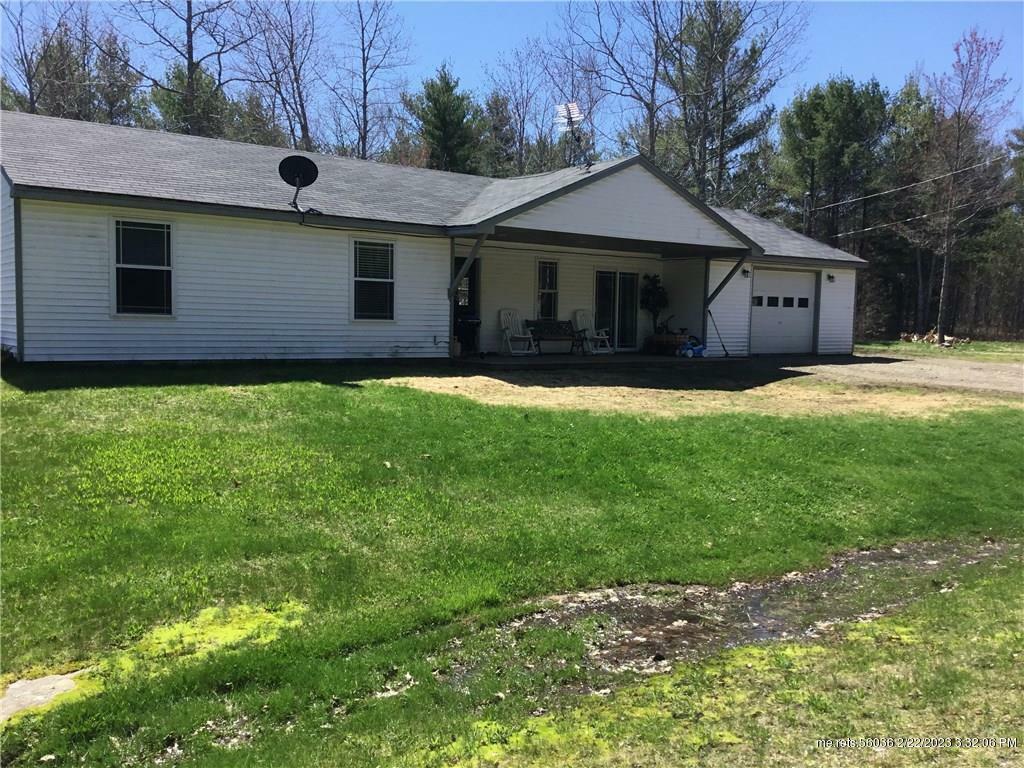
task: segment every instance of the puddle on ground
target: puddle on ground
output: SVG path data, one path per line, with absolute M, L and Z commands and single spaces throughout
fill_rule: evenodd
M 758 584 L 737 582 L 724 589 L 695 585 L 646 584 L 549 596 L 542 610 L 504 625 L 499 632 L 509 640 L 531 627 L 579 628 L 584 624 L 589 663 L 604 671 L 655 674 L 668 671 L 676 662 L 697 660 L 728 647 L 775 640 L 789 640 L 827 635 L 838 622 L 875 619 L 931 592 L 956 589 L 956 570 L 985 561 L 1024 555 L 1020 543 L 982 542 L 928 542 L 903 544 L 886 549 L 859 551 L 839 556 L 822 570 L 790 573 L 777 580 Z

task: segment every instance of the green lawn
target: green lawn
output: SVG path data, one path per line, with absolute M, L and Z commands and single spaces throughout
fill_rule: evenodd
M 344 752 L 347 765 L 389 763 L 447 734 L 447 723 L 465 721 L 464 702 L 455 692 L 437 690 L 365 703 L 399 669 L 430 678 L 429 659 L 454 636 L 512 614 L 519 599 L 578 587 L 644 581 L 711 582 L 756 578 L 821 563 L 829 552 L 902 539 L 1023 534 L 1024 413 L 1014 409 L 966 412 L 945 419 L 895 420 L 866 416 L 786 419 L 736 413 L 672 420 L 491 407 L 375 383 L 381 372 L 352 366 L 269 365 L 181 368 L 9 369 L 3 388 L 3 673 L 10 676 L 110 662 L 150 642 L 156 626 L 189 620 L 214 606 L 274 613 L 298 605 L 299 627 L 284 626 L 267 641 L 185 655 L 183 663 L 129 668 L 100 694 L 18 722 L 5 736 L 4 755 L 31 765 L 43 754 L 88 756 L 91 765 L 146 761 L 180 741 L 188 758 L 214 766 L 291 754 L 293 764 L 332 764 Z M 251 746 L 233 751 L 212 746 L 202 724 L 238 717 L 266 725 Z M 537 636 L 539 660 L 579 653 L 578 637 Z M 525 676 L 523 687 L 549 685 L 562 667 Z M 347 714 L 324 728 L 326 711 Z
M 921 356 L 928 357 L 935 356 L 947 359 L 960 359 L 993 362 L 1024 362 L 1024 341 L 974 341 L 970 343 L 947 348 L 932 344 L 897 341 L 875 341 L 856 344 L 855 353 L 863 355 L 879 355 L 894 354 L 900 356 Z

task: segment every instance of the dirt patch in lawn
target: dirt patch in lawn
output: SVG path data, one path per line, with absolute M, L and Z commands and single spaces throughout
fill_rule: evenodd
M 759 584 L 737 582 L 723 590 L 701 585 L 635 585 L 550 596 L 540 611 L 507 624 L 500 631 L 512 640 L 532 625 L 570 630 L 583 632 L 591 665 L 606 672 L 665 673 L 677 662 L 697 660 L 728 647 L 771 641 L 821 637 L 833 631 L 839 622 L 872 621 L 930 593 L 956 590 L 958 570 L 983 563 L 993 568 L 1020 567 L 1024 553 L 1020 542 L 912 542 L 886 549 L 859 551 L 836 557 L 826 569 L 785 574 L 782 578 Z
M 623 373 L 585 370 L 504 372 L 497 375 L 395 377 L 386 383 L 442 394 L 457 395 L 490 405 L 587 410 L 602 413 L 615 412 L 664 417 L 742 411 L 776 415 L 874 413 L 902 417 L 941 417 L 957 411 L 1003 406 L 1024 407 L 1024 398 L 995 391 L 991 392 L 911 387 L 909 383 L 897 382 L 897 386 L 884 386 L 864 380 L 846 383 L 841 376 L 851 374 L 845 370 L 859 366 L 835 366 L 820 375 L 800 376 L 804 369 L 794 368 L 795 376 L 744 389 L 731 388 L 672 386 L 673 372 L 637 372 L 634 384 L 622 384 Z

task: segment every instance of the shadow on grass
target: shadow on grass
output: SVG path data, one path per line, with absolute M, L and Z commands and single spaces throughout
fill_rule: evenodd
M 543 368 L 520 365 L 506 366 L 489 360 L 287 361 L 228 361 L 184 363 L 4 363 L 1 375 L 5 383 L 27 393 L 80 388 L 195 386 L 253 386 L 284 383 L 315 382 L 330 386 L 358 388 L 367 380 L 412 377 L 456 377 L 485 376 L 516 385 L 551 387 L 634 387 L 646 389 L 743 391 L 782 380 L 813 375 L 813 370 L 794 370 L 819 365 L 852 365 L 902 362 L 896 358 L 843 356 L 831 357 L 796 356 L 719 359 L 692 361 L 619 356 L 605 364 L 600 362 L 578 365 L 570 358 L 561 363 L 545 359 Z

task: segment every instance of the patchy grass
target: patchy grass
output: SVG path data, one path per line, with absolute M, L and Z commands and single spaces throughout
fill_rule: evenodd
M 493 407 L 376 383 L 387 371 L 330 365 L 19 369 L 3 386 L 4 554 L 3 672 L 9 677 L 28 670 L 88 665 L 141 642 L 154 627 L 192 620 L 211 605 L 308 605 L 302 627 L 282 628 L 274 642 L 224 647 L 156 676 L 130 672 L 102 692 L 17 723 L 4 738 L 4 760 L 31 763 L 48 753 L 102 765 L 175 757 L 182 743 L 200 763 L 231 762 L 229 726 L 240 719 L 261 733 L 248 749 L 314 764 L 378 764 L 414 748 L 515 682 L 509 714 L 543 697 L 553 683 L 578 679 L 571 660 L 583 651 L 579 637 L 538 630 L 529 634 L 532 670 L 500 663 L 468 685 L 469 694 L 428 684 L 437 658 L 452 638 L 515 613 L 520 598 L 602 584 L 653 581 L 720 583 L 775 574 L 819 563 L 832 551 L 899 539 L 1022 534 L 1022 413 L 1014 408 L 967 412 L 942 420 L 888 420 L 872 416 L 775 418 L 747 413 L 674 420 Z M 404 688 L 407 673 L 418 684 L 393 697 L 373 695 Z
M 680 665 L 677 670 L 603 697 L 587 696 L 579 706 L 530 718 L 516 727 L 491 719 L 475 720 L 453 742 L 424 750 L 396 764 L 423 766 L 599 766 L 626 765 L 661 766 L 916 765 L 921 764 L 982 766 L 1006 764 L 1024 752 L 1024 719 L 1019 706 L 1024 694 L 1024 609 L 1019 598 L 1024 589 L 1024 570 L 1018 560 L 1002 571 L 975 573 L 954 593 L 936 594 L 895 617 L 847 625 L 828 641 L 740 647 L 701 664 Z M 818 744 L 818 739 L 903 738 L 1015 738 L 1017 746 L 867 746 L 842 748 Z
M 1024 341 L 977 341 L 948 348 L 932 344 L 900 341 L 875 341 L 857 344 L 855 350 L 857 354 L 868 355 L 924 356 L 929 357 L 936 356 L 945 358 L 997 362 L 1024 362 Z
M 782 417 L 789 416 L 871 414 L 878 416 L 922 418 L 944 418 L 957 411 L 1001 407 L 1024 408 L 1021 396 L 1000 392 L 973 392 L 837 381 L 818 375 L 796 376 L 732 391 L 715 387 L 713 382 L 685 388 L 665 387 L 664 382 L 668 375 L 682 378 L 691 372 L 682 369 L 660 377 L 648 374 L 647 380 L 624 386 L 620 377 L 605 371 L 576 370 L 560 374 L 558 386 L 553 386 L 544 371 L 522 371 L 495 376 L 437 375 L 409 376 L 387 380 L 391 384 L 413 388 L 426 392 L 462 396 L 489 405 L 588 411 L 601 414 L 625 413 L 658 418 L 692 418 L 710 414 L 743 412 Z
M 202 611 L 193 619 L 154 628 L 132 647 L 112 653 L 100 659 L 92 666 L 74 675 L 75 688 L 58 695 L 43 705 L 22 710 L 14 715 L 13 720 L 94 695 L 126 678 L 164 674 L 177 665 L 198 661 L 221 649 L 245 642 L 260 645 L 275 641 L 282 630 L 299 626 L 306 607 L 293 603 L 287 603 L 273 610 L 249 605 L 209 608 Z

